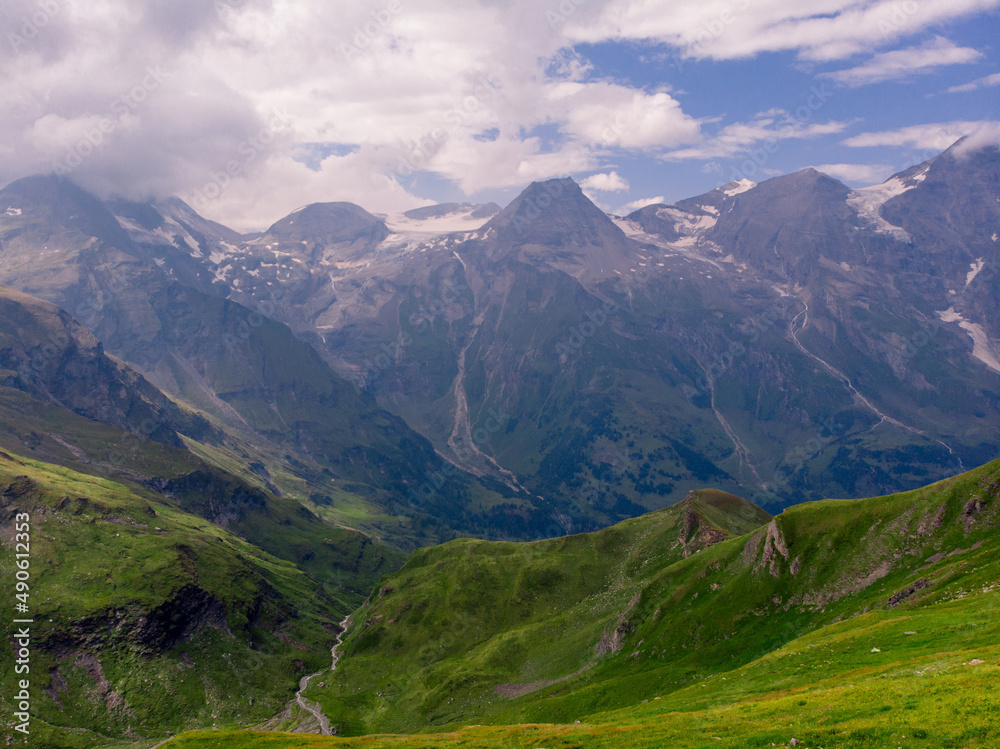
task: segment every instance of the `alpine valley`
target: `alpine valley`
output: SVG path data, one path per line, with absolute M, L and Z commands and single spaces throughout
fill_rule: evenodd
M 606 215 L 571 178 L 532 183 L 508 206 L 451 203 L 380 216 L 351 203 L 314 203 L 249 236 L 207 219 L 180 200 L 102 201 L 65 178 L 35 175 L 0 190 L 0 576 L 14 590 L 19 517 L 31 517 L 32 746 L 75 749 L 375 747 L 992 747 L 1000 741 L 1000 351 L 1000 149 L 961 142 L 877 186 L 855 190 L 811 168 L 756 184 L 744 179 L 672 205 L 649 205 L 627 216 Z M 18 677 L 4 671 L 0 712 L 13 725 Z

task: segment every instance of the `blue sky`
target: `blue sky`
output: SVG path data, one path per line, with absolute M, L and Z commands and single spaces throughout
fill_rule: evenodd
M 102 195 L 142 199 L 179 195 L 208 216 L 243 230 L 257 230 L 309 201 L 349 200 L 374 212 L 392 213 L 432 202 L 510 200 L 531 181 L 572 175 L 604 210 L 622 212 L 648 201 L 672 201 L 699 194 L 737 177 L 759 180 L 813 165 L 854 186 L 872 184 L 941 150 L 962 134 L 998 140 L 1000 0 L 603 0 L 243 0 L 131 0 L 3 0 L 6 40 L 0 38 L 0 182 L 55 169 Z

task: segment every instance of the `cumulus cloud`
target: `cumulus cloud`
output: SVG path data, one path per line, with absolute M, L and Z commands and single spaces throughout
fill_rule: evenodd
M 624 216 L 649 205 L 663 204 L 665 200 L 664 196 L 657 196 L 648 198 L 640 199 L 627 203 L 616 211 L 616 215 Z
M 889 80 L 904 79 L 914 75 L 929 73 L 942 66 L 973 63 L 982 58 L 982 53 L 969 47 L 959 47 L 943 37 L 938 37 L 922 45 L 891 51 L 875 55 L 863 64 L 849 69 L 819 74 L 838 84 L 853 87 Z
M 966 156 L 974 152 L 990 146 L 995 147 L 1000 146 L 1000 122 L 985 122 L 972 132 L 956 147 L 955 152 L 958 157 Z
M 583 189 L 604 192 L 613 192 L 626 191 L 630 189 L 628 181 L 620 176 L 617 172 L 613 171 L 609 173 L 601 173 L 592 175 L 582 180 L 580 184 Z
M 264 224 L 301 203 L 307 189 L 313 201 L 348 196 L 374 210 L 395 210 L 424 202 L 403 189 L 412 175 L 429 170 L 468 193 L 599 168 L 604 155 L 614 150 L 655 150 L 697 141 L 701 127 L 666 89 L 651 91 L 588 78 L 588 64 L 569 50 L 564 25 L 547 15 L 547 9 L 529 1 L 455 3 L 432 0 L 417 5 L 401 0 L 219 0 L 215 2 L 143 0 L 4 0 L 4 16 L 23 19 L 12 32 L 16 41 L 0 46 L 0 95 L 6 107 L 0 122 L 0 182 L 57 168 L 99 194 L 143 198 L 179 193 L 196 199 L 208 216 L 243 227 Z M 600 11 L 597 5 L 579 10 L 578 18 Z
M 910 8 L 909 1 L 822 0 L 821 6 L 783 0 L 752 4 L 747 0 L 474 0 L 459 4 L 445 0 L 181 0 L 0 0 L 8 32 L 0 41 L 0 183 L 56 168 L 97 193 L 139 199 L 179 194 L 193 200 L 207 216 L 244 229 L 260 228 L 306 201 L 349 199 L 375 211 L 394 211 L 423 204 L 415 180 L 426 171 L 470 194 L 540 179 L 606 170 L 621 157 L 716 158 L 774 140 L 817 137 L 842 131 L 844 124 L 778 111 L 711 132 L 710 121 L 685 112 L 682 95 L 665 85 L 645 86 L 599 78 L 572 46 L 581 41 L 643 40 L 666 43 L 681 56 L 730 60 L 775 50 L 795 50 L 806 60 L 840 59 L 939 23 L 1000 5 L 1000 0 L 924 0 L 895 20 L 893 7 Z M 879 24 L 898 23 L 895 31 L 879 31 Z

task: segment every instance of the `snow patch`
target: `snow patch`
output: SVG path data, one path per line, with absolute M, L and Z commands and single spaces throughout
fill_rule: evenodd
M 22 215 L 22 210 L 18 208 L 12 207 L 8 207 L 6 211 L 6 215 L 14 217 Z
M 469 232 L 480 230 L 492 217 L 475 217 L 471 215 L 482 207 L 477 205 L 464 210 L 460 210 L 440 216 L 423 219 L 414 219 L 401 214 L 389 216 L 386 221 L 388 228 L 395 234 L 415 238 L 425 239 L 446 234 Z
M 1000 373 L 1000 357 L 980 324 L 963 321 L 959 326 L 967 332 L 974 342 L 973 356 L 995 372 Z
M 1000 355 L 997 350 L 980 324 L 965 320 L 963 316 L 951 307 L 947 310 L 937 312 L 939 318 L 944 322 L 958 322 L 960 327 L 967 333 L 972 340 L 974 345 L 972 356 L 994 371 L 1000 374 Z
M 968 272 L 966 282 L 966 289 L 968 287 L 985 266 L 985 262 L 983 258 L 981 258 L 970 264 L 971 270 Z
M 757 186 L 757 183 L 747 179 L 742 179 L 730 184 L 734 185 L 730 189 L 724 190 L 725 195 L 732 197 L 744 193 Z
M 674 230 L 681 236 L 688 237 L 708 230 L 715 226 L 718 220 L 718 215 L 697 215 L 669 207 L 664 207 L 656 211 L 657 217 L 674 223 Z
M 906 184 L 896 176 L 882 184 L 852 191 L 847 198 L 847 203 L 858 215 L 867 224 L 876 231 L 892 235 L 904 241 L 910 241 L 910 235 L 903 229 L 890 223 L 883 218 L 880 211 L 883 204 L 891 199 L 903 194 L 914 187 L 914 184 Z M 916 182 L 921 181 L 913 177 Z
M 846 262 L 842 261 L 839 265 L 844 270 L 849 272 L 853 270 L 852 266 Z

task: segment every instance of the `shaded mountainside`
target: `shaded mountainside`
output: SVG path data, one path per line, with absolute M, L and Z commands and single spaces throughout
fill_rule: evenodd
M 102 343 L 58 307 L 0 285 L 0 384 L 21 390 L 46 403 L 62 406 L 76 413 L 108 425 L 143 433 L 154 440 L 177 447 L 183 446 L 179 433 L 201 440 L 218 438 L 205 418 L 182 410 L 132 369 L 106 356 Z
M 0 449 L 123 484 L 141 497 L 199 516 L 275 556 L 299 566 L 321 586 L 325 595 L 347 609 L 356 606 L 386 571 L 400 566 L 403 555 L 355 530 L 336 527 L 292 498 L 273 496 L 261 482 L 253 484 L 213 466 L 187 450 L 157 443 L 138 433 L 122 430 L 78 415 L 59 406 L 42 402 L 18 390 L 0 386 Z
M 376 218 L 354 206 L 312 205 L 276 223 L 293 233 L 238 242 L 216 237 L 217 254 L 174 244 L 172 252 L 195 260 L 217 275 L 213 291 L 248 305 L 263 304 L 331 365 L 428 439 L 441 455 L 508 488 L 482 503 L 481 528 L 521 538 L 589 530 L 675 502 L 707 482 L 774 508 L 829 496 L 859 497 L 913 488 L 995 458 L 1000 435 L 1000 344 L 995 326 L 999 295 L 995 240 L 1000 159 L 996 148 L 964 154 L 960 145 L 871 189 L 853 190 L 812 168 L 757 184 L 744 180 L 671 205 L 648 206 L 625 218 L 607 217 L 571 179 L 534 183 L 499 213 L 476 223 L 451 221 L 454 205 L 419 209 L 415 216 Z M 364 232 L 367 250 L 351 239 L 355 218 L 341 217 L 344 210 L 390 232 L 384 239 Z M 132 230 L 142 247 L 162 241 Z
M 129 489 L 153 501 L 170 504 L 208 520 L 277 557 L 299 565 L 322 586 L 326 596 L 346 607 L 358 604 L 385 570 L 399 566 L 403 557 L 355 530 L 335 527 L 292 498 L 275 496 L 265 467 L 252 483 L 206 462 L 185 447 L 204 431 L 215 441 L 220 434 L 203 419 L 181 410 L 129 367 L 106 356 L 96 339 L 55 306 L 0 286 L 0 410 L 0 448 L 127 485 Z M 316 501 L 317 511 L 328 500 Z
M 173 507 L 138 496 L 121 485 L 0 452 L 0 535 L 6 552 L 0 565 L 5 588 L 13 591 L 15 515 L 22 512 L 30 515 L 31 554 L 30 610 L 34 620 L 31 642 L 33 745 L 51 747 L 90 747 L 214 724 L 252 726 L 281 711 L 302 673 L 329 666 L 329 651 L 338 631 L 337 623 L 347 609 L 295 566 L 263 552 L 210 523 Z M 8 668 L 3 676 L 5 693 L 12 694 L 14 673 Z M 3 625 L 5 641 L 13 637 L 10 621 Z M 10 711 L 10 701 L 4 700 L 3 713 Z
M 1000 461 L 918 491 L 870 499 L 827 501 L 796 506 L 773 518 L 741 500 L 717 493 L 697 494 L 679 505 L 590 535 L 519 545 L 461 541 L 416 553 L 402 569 L 390 577 L 354 619 L 343 661 L 322 687 L 310 692 L 348 733 L 401 732 L 474 723 L 596 723 L 610 712 L 685 691 L 691 682 L 727 694 L 726 679 L 752 673 L 758 689 L 773 692 L 781 682 L 770 664 L 785 646 L 801 638 L 834 643 L 866 616 L 872 627 L 974 594 L 986 596 L 993 613 L 976 636 L 987 645 L 998 629 L 995 589 L 1000 571 Z M 852 669 L 854 658 L 897 640 L 868 631 L 863 649 L 828 657 L 821 673 L 796 672 L 799 684 Z M 953 634 L 921 632 L 921 650 L 950 649 Z M 697 689 L 693 699 L 718 704 L 726 699 Z
M 0 279 L 69 310 L 113 353 L 133 365 L 162 390 L 206 414 L 231 435 L 221 452 L 205 445 L 200 454 L 246 476 L 253 473 L 255 463 L 270 466 L 276 486 L 297 496 L 343 497 L 346 501 L 339 522 L 350 519 L 376 531 L 387 530 L 403 545 L 480 530 L 478 502 L 492 500 L 493 492 L 459 471 L 448 471 L 422 506 L 402 508 L 409 517 L 390 517 L 401 508 L 388 500 L 418 491 L 443 470 L 431 444 L 331 370 L 310 346 L 296 339 L 287 327 L 243 306 L 174 281 L 156 264 L 154 254 L 134 244 L 108 210 L 70 183 L 54 178 L 31 178 L 12 184 L 0 193 L 0 274 Z M 185 435 L 200 441 L 199 433 Z

